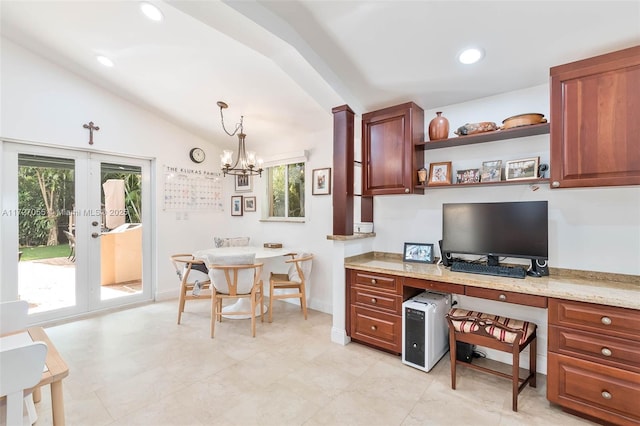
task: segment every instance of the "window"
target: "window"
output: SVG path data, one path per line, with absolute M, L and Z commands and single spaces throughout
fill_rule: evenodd
M 302 162 L 274 166 L 267 168 L 268 183 L 267 190 L 267 194 L 269 202 L 269 218 L 305 218 L 305 163 Z

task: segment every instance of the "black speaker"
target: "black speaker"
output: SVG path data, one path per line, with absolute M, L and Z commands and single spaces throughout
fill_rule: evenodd
M 531 262 L 531 267 L 529 271 L 529 275 L 536 276 L 536 277 L 547 276 L 549 275 L 548 260 L 532 259 Z
M 445 267 L 451 266 L 452 261 L 452 257 L 451 252 L 444 252 L 443 249 L 442 245 L 443 241 L 439 239 L 439 244 L 440 252 L 442 263 Z

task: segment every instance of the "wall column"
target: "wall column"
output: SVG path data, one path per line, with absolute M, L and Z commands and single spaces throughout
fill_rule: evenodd
M 333 149 L 333 230 L 332 235 L 353 235 L 354 199 L 354 113 L 347 104 L 331 109 L 334 116 Z

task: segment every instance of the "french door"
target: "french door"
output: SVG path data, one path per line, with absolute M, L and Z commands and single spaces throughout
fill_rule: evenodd
M 151 266 L 150 161 L 110 155 L 5 142 L 3 146 L 2 189 L 2 300 L 22 299 L 28 301 L 30 323 L 40 323 L 79 315 L 84 313 L 152 299 Z

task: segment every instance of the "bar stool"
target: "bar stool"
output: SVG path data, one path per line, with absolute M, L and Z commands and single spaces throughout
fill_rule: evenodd
M 467 367 L 512 380 L 512 410 L 517 412 L 517 400 L 519 394 L 527 384 L 536 388 L 536 352 L 537 346 L 536 325 L 529 322 L 456 308 L 452 308 L 446 316 L 449 327 L 450 357 L 451 367 L 451 388 L 456 390 L 456 367 L 458 363 Z M 456 341 L 483 346 L 505 352 L 512 353 L 512 375 L 507 374 L 491 369 L 457 360 L 456 353 Z M 519 363 L 520 353 L 528 346 L 530 346 L 529 366 L 529 375 L 522 380 L 519 376 Z

